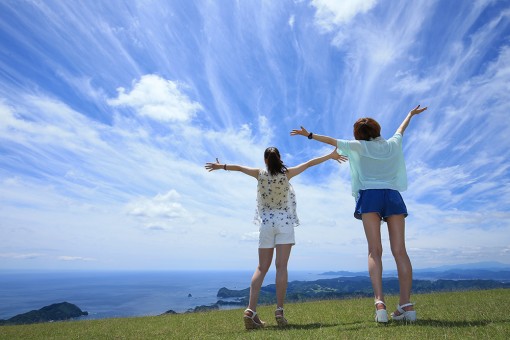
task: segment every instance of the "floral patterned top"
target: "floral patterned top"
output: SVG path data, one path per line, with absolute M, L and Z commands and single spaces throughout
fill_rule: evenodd
M 295 227 L 299 225 L 299 220 L 296 213 L 296 198 L 295 193 L 285 174 L 278 174 L 274 176 L 270 175 L 266 169 L 260 169 L 259 172 L 257 190 L 257 207 L 254 220 L 254 224 L 266 223 L 268 218 L 276 218 L 280 219 L 279 224 L 290 225 Z

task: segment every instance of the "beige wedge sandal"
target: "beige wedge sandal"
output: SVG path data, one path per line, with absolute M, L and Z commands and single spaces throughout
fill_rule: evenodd
M 256 312 L 248 308 L 244 311 L 244 315 L 243 317 L 245 325 L 246 330 L 258 329 L 262 328 L 265 326 L 265 322 L 264 322 L 258 318 Z M 256 318 L 256 316 L 258 320 L 257 322 Z

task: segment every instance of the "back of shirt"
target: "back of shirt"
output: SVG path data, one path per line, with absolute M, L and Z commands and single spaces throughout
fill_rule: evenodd
M 273 212 L 285 213 L 294 226 L 299 225 L 299 220 L 296 211 L 296 199 L 294 191 L 291 184 L 289 182 L 286 174 L 282 173 L 274 176 L 270 175 L 267 170 L 260 170 L 259 172 L 257 190 L 257 207 L 254 220 L 255 224 L 260 224 L 261 216 Z
M 340 153 L 349 157 L 349 161 L 351 172 L 351 178 L 352 196 L 357 197 L 359 190 L 372 189 L 391 189 L 399 191 L 403 191 L 407 189 L 407 177 L 402 147 L 402 135 L 398 132 L 388 140 L 379 137 L 369 141 L 349 140 L 337 140 L 337 146 Z

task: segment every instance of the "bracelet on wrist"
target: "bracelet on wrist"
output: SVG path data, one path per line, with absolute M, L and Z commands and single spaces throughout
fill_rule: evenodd
M 223 169 L 226 170 L 228 169 L 226 169 L 227 165 L 228 164 L 224 164 L 224 165 Z
M 307 137 L 309 139 L 313 139 L 313 134 L 311 131 Z

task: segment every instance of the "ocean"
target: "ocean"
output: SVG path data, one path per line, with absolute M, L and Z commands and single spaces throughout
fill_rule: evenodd
M 40 272 L 22 273 L 6 272 L 0 273 L 0 319 L 7 319 L 19 314 L 38 309 L 51 304 L 65 301 L 76 305 L 90 314 L 79 319 L 94 319 L 159 315 L 169 310 L 181 313 L 200 305 L 209 305 L 215 303 L 218 299 L 216 295 L 220 288 L 241 289 L 249 287 L 253 271 L 162 271 L 160 272 Z M 321 278 L 319 272 L 289 272 L 289 280 L 311 281 Z M 263 286 L 274 283 L 275 273 L 271 270 L 265 278 Z M 243 308 L 243 306 L 221 308 Z

